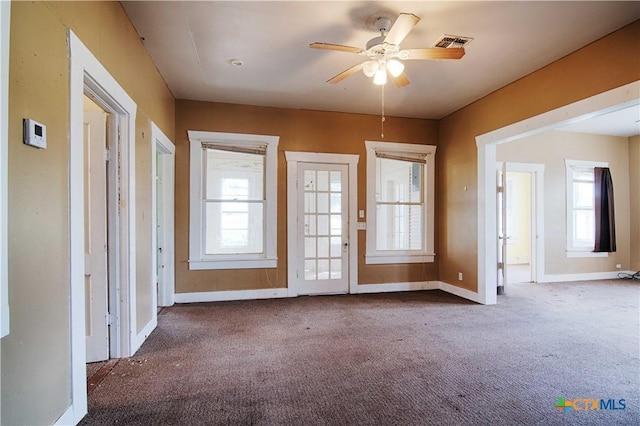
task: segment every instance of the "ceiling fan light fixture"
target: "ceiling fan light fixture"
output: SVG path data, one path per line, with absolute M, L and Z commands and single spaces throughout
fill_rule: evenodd
M 387 62 L 386 67 L 389 72 L 393 77 L 397 77 L 401 75 L 404 70 L 404 64 L 398 60 L 392 59 Z
M 373 79 L 373 83 L 377 85 L 385 85 L 387 82 L 387 75 L 385 69 L 381 68 L 379 68 L 375 73 Z
M 374 60 L 366 61 L 363 65 L 363 73 L 368 77 L 373 77 L 378 69 L 378 62 Z

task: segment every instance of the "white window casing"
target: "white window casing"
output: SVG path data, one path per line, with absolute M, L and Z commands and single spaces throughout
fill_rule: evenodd
M 577 195 L 574 191 L 574 183 L 581 183 L 580 174 L 585 175 L 592 174 L 595 167 L 608 167 L 608 163 L 604 162 L 577 160 L 565 159 L 566 180 L 566 255 L 568 258 L 585 257 L 607 257 L 609 253 L 599 253 L 593 252 L 594 246 L 581 239 L 576 234 L 575 229 L 575 215 L 580 212 L 587 215 L 589 210 L 593 210 L 593 206 L 589 207 L 587 206 L 583 207 L 576 205 L 577 201 Z M 583 183 L 587 184 L 594 181 L 587 178 Z
M 366 214 L 367 224 L 365 264 L 393 264 L 433 262 L 435 258 L 434 224 L 435 206 L 435 159 L 436 147 L 430 145 L 369 141 L 365 141 L 367 156 L 367 210 Z M 413 164 L 419 164 L 422 171 L 420 185 L 422 193 L 420 202 L 396 202 L 397 206 L 412 204 L 416 207 L 421 205 L 424 218 L 422 220 L 421 244 L 419 249 L 378 249 L 389 244 L 378 242 L 378 210 L 383 203 L 393 208 L 394 202 L 379 203 L 376 195 L 377 169 L 377 158 L 411 162 Z
M 194 270 L 222 269 L 277 268 L 277 149 L 279 140 L 278 136 L 226 133 L 188 130 L 190 144 L 190 199 L 189 244 L 189 269 Z M 262 242 L 260 250 L 250 250 L 246 253 L 233 253 L 233 249 L 226 252 L 219 245 L 205 244 L 206 218 L 205 211 L 207 203 L 211 205 L 216 202 L 205 198 L 205 179 L 208 172 L 202 167 L 206 163 L 205 150 L 214 150 L 234 153 L 264 155 L 263 200 L 243 201 L 237 204 L 262 205 Z M 240 213 L 229 211 L 231 215 Z

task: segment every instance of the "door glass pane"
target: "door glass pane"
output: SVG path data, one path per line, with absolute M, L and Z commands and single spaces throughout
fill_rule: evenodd
M 312 237 L 306 237 L 305 240 L 305 255 L 304 253 L 305 258 L 315 258 L 316 256 L 316 238 Z
M 330 191 L 335 192 L 341 192 L 341 172 L 337 171 L 331 171 L 330 174 Z
M 307 192 L 304 194 L 305 202 L 305 213 L 315 213 L 316 211 L 316 194 L 312 192 Z
M 329 257 L 329 238 L 327 237 L 318 237 L 317 239 L 318 243 L 317 250 L 317 255 L 318 257 L 327 258 Z
M 341 256 L 342 238 L 340 237 L 331 237 L 330 256 L 333 257 L 339 257 Z
M 331 272 L 330 277 L 331 275 L 331 279 L 339 279 L 342 277 L 342 273 L 341 269 L 342 267 L 342 263 L 341 259 L 331 259 L 330 264 Z
M 315 171 L 311 170 L 305 170 L 304 173 L 304 187 L 305 191 L 315 191 L 316 187 L 315 182 Z
M 320 213 L 328 213 L 329 211 L 329 194 L 327 193 L 317 193 L 317 211 Z
M 318 191 L 328 191 L 329 189 L 329 172 L 327 171 L 317 171 L 317 187 Z
M 318 226 L 318 235 L 329 235 L 329 216 L 327 215 L 319 215 L 317 216 Z
M 331 235 L 342 235 L 342 219 L 341 215 L 331 215 Z
M 331 202 L 330 209 L 331 213 L 340 213 L 341 211 L 341 204 L 342 200 L 341 193 L 332 193 L 330 194 Z
M 305 269 L 304 273 L 305 271 L 304 277 L 305 275 L 305 280 L 315 280 L 317 279 L 316 268 L 316 261 L 314 260 L 306 260 L 304 261 Z
M 329 260 L 327 259 L 318 259 L 317 264 L 318 269 L 317 272 L 318 279 L 328 279 L 330 278 L 329 271 Z
M 316 235 L 316 216 L 314 215 L 305 215 L 305 235 Z

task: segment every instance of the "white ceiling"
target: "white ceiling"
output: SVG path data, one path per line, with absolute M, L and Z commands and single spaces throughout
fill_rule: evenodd
M 401 44 L 402 48 L 430 47 L 443 34 L 473 37 L 462 60 L 406 61 L 405 71 L 411 82 L 406 88 L 398 88 L 389 82 L 385 89 L 386 115 L 438 119 L 640 18 L 640 7 L 638 1 L 492 1 L 386 1 L 382 2 L 340 1 L 219 1 L 191 2 L 125 1 L 123 6 L 175 98 L 266 106 L 374 114 L 381 112 L 381 90 L 360 72 L 333 86 L 325 81 L 364 59 L 351 53 L 310 49 L 308 45 L 315 41 L 364 47 L 367 41 L 379 34 L 369 28 L 372 20 L 383 13 L 394 17 L 401 12 L 414 13 L 422 19 Z M 233 59 L 244 61 L 240 68 L 230 64 Z

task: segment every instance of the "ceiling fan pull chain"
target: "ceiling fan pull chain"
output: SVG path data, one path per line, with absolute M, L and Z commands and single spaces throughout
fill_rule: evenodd
M 384 96 L 385 90 L 384 92 L 385 85 L 381 85 L 381 110 L 382 114 L 381 119 L 381 139 L 384 139 L 384 125 L 385 119 Z

